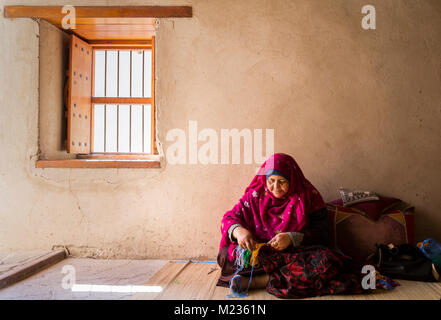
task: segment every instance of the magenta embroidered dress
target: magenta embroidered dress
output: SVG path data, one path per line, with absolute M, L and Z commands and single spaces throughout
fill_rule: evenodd
M 240 200 L 232 209 L 224 214 L 221 224 L 222 237 L 218 257 L 218 262 L 222 269 L 221 275 L 218 282 L 218 286 L 229 286 L 229 282 L 236 270 L 233 262 L 237 243 L 229 239 L 228 230 L 233 225 L 238 224 L 250 231 L 257 244 L 267 242 L 280 232 L 298 232 L 304 235 L 301 245 L 296 247 L 290 246 L 281 252 L 266 246 L 261 249 L 259 255 L 261 266 L 253 271 L 253 276 L 266 272 L 271 277 L 266 290 L 281 298 L 295 298 L 336 293 L 344 294 L 361 292 L 359 275 L 349 268 L 344 257 L 321 245 L 321 233 L 319 228 L 309 228 L 314 215 L 321 214 L 322 225 L 327 223 L 326 205 L 317 189 L 305 178 L 300 168 L 291 156 L 284 154 L 274 154 L 263 164 Z M 290 182 L 288 191 L 283 198 L 278 199 L 269 191 L 266 185 L 266 173 L 273 169 L 282 173 Z M 245 269 L 238 274 L 250 276 L 250 270 Z

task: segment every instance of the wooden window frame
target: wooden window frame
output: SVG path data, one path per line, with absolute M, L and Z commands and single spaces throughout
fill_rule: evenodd
M 87 153 L 80 153 L 76 154 L 76 159 L 60 160 L 36 160 L 36 168 L 160 168 L 159 156 L 156 143 L 155 98 L 155 58 L 156 54 L 155 45 L 155 36 L 153 36 L 150 42 L 142 41 L 127 41 L 123 40 L 119 41 L 91 41 L 88 43 L 92 49 L 92 64 L 91 68 L 92 74 L 90 84 L 91 105 L 90 116 L 90 139 L 89 143 L 91 152 Z M 112 153 L 108 152 L 104 153 L 97 152 L 93 152 L 94 116 L 94 104 L 116 104 L 120 105 L 127 104 L 151 104 L 151 153 Z M 135 50 L 138 49 L 152 49 L 152 63 L 151 98 L 137 97 L 94 97 L 95 73 L 95 50 Z

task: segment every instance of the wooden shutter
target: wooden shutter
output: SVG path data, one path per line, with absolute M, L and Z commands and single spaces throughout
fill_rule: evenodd
M 70 153 L 90 153 L 90 146 L 91 110 L 92 80 L 92 50 L 88 43 L 71 34 L 70 42 L 68 91 L 67 116 L 67 151 Z

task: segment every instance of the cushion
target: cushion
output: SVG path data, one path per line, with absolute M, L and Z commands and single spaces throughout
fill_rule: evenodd
M 361 214 L 352 208 L 345 207 L 328 203 L 327 206 L 330 228 L 331 246 L 346 255 L 353 258 L 356 263 L 364 263 L 369 256 L 375 252 L 375 244 L 384 244 L 393 243 L 397 245 L 405 243 L 414 243 L 414 216 L 413 207 L 409 206 L 387 211 L 376 220 L 371 219 L 366 215 Z
M 391 209 L 397 205 L 399 205 L 402 201 L 399 199 L 378 195 L 379 200 L 360 202 L 346 207 L 351 209 L 356 212 L 370 218 L 375 221 L 379 219 L 381 215 Z M 343 202 L 342 199 L 338 199 L 330 202 L 329 203 L 334 205 L 343 206 Z

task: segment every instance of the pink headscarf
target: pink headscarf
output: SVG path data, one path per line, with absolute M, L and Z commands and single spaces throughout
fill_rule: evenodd
M 282 154 L 278 153 L 273 155 L 266 161 L 262 165 L 259 171 L 245 191 L 243 196 L 233 209 L 225 213 L 222 220 L 221 227 L 222 238 L 220 245 L 220 249 L 228 245 L 229 261 L 234 259 L 233 255 L 234 249 L 237 245 L 231 242 L 228 236 L 228 229 L 234 224 L 239 224 L 250 231 L 256 241 L 261 243 L 268 241 L 278 233 L 283 232 L 301 231 L 308 223 L 308 215 L 313 212 L 326 207 L 325 203 L 317 190 L 304 176 L 301 170 L 293 158 L 286 154 Z M 268 189 L 266 183 L 266 174 L 270 169 L 275 169 L 282 173 L 290 182 L 288 191 L 283 198 L 279 199 L 274 196 Z

